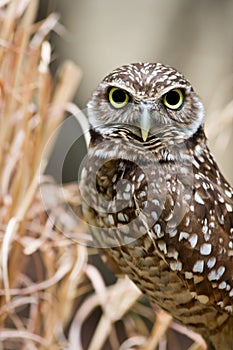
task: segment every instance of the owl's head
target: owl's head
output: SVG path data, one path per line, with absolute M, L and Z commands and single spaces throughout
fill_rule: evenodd
M 123 66 L 115 70 L 103 79 L 93 94 L 92 98 L 88 104 L 88 117 L 92 128 L 96 128 L 103 133 L 111 128 L 121 130 L 122 128 L 141 138 L 141 142 L 146 142 L 149 138 L 153 138 L 157 133 L 167 135 L 171 133 L 172 137 L 181 140 L 187 139 L 194 134 L 203 122 L 204 114 L 203 106 L 190 84 L 183 75 L 178 72 L 173 68 L 157 63 L 153 64 L 149 63 L 137 63 Z

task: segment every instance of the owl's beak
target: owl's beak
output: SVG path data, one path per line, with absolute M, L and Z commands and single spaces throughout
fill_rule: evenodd
M 140 124 L 141 134 L 142 138 L 144 142 L 147 140 L 149 132 L 151 125 L 151 114 L 150 109 L 147 108 L 143 108 L 141 112 Z

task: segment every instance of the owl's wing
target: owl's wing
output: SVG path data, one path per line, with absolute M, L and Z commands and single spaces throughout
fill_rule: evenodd
M 184 197 L 183 203 L 186 207 L 186 213 L 177 228 L 177 232 L 175 236 L 168 233 L 163 237 L 168 251 L 163 253 L 164 258 L 169 265 L 171 269 L 176 270 L 180 278 L 188 287 L 193 296 L 201 302 L 205 304 L 213 304 L 222 309 L 233 314 L 233 207 L 233 193 L 232 189 L 228 183 L 218 184 L 202 175 L 199 175 L 198 183 L 195 184 L 191 202 L 186 202 Z M 173 254 L 168 253 L 172 246 Z M 158 241 L 158 249 L 162 243 Z

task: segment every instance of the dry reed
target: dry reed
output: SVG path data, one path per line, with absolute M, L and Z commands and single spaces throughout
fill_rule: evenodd
M 166 349 L 166 333 L 169 328 L 173 328 L 179 333 L 184 333 L 196 342 L 190 349 L 204 349 L 205 345 L 199 337 L 173 322 L 171 316 L 160 310 L 156 310 L 157 318 L 151 307 L 140 303 L 141 293 L 127 278 L 117 280 L 115 284 L 107 287 L 100 272 L 88 260 L 88 248 L 83 244 L 79 244 L 68 238 L 75 236 L 84 242 L 88 240 L 85 223 L 76 220 L 67 206 L 80 213 L 80 199 L 77 186 L 72 184 L 65 186 L 64 191 L 50 178 L 42 177 L 39 190 L 39 176 L 45 167 L 50 154 L 51 148 L 44 154 L 45 145 L 64 117 L 67 104 L 72 98 L 80 79 L 80 71 L 70 62 L 65 63 L 54 81 L 49 70 L 51 55 L 51 47 L 47 39 L 48 34 L 56 27 L 58 16 L 54 13 L 40 23 L 34 23 L 38 4 L 37 0 L 1 0 L 0 5 L 0 88 L 1 92 L 0 107 L 0 279 L 0 349 L 46 349 L 53 350 L 60 349 L 79 350 L 84 349 L 83 338 L 89 337 L 87 350 L 101 350 L 107 340 L 110 348 L 115 350 L 140 349 L 152 350 L 158 346 L 160 350 Z M 101 315 L 91 335 L 84 326 L 86 321 L 92 318 L 96 307 L 101 308 Z M 222 111 L 226 129 L 232 121 L 232 104 Z M 124 340 L 120 339 L 116 326 L 119 320 L 124 328 Z M 41 190 L 47 206 L 45 211 L 41 198 Z M 148 326 L 148 321 L 155 324 L 151 332 Z
M 51 135 L 64 118 L 66 105 L 73 97 L 80 79 L 80 71 L 72 62 L 65 62 L 58 73 L 54 84 L 50 73 L 51 47 L 47 39 L 48 34 L 56 27 L 58 16 L 54 13 L 40 23 L 33 23 L 37 14 L 38 0 L 0 1 L 0 87 L 1 91 L 0 108 L 0 262 L 0 335 L 1 349 L 59 349 L 65 346 L 64 328 L 70 320 L 77 285 L 82 282 L 78 272 L 86 262 L 86 248 L 74 244 L 54 228 L 53 222 L 48 218 L 41 201 L 38 190 L 40 173 L 46 165 L 50 150 L 45 154 L 41 164 L 42 154 Z M 55 190 L 54 199 L 49 210 L 62 210 Z M 52 195 L 52 184 L 47 181 L 46 185 Z

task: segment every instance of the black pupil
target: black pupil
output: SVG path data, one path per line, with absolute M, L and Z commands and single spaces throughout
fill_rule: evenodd
M 126 98 L 126 94 L 123 90 L 119 89 L 115 90 L 112 94 L 112 98 L 115 103 L 120 103 L 118 104 L 125 102 Z
M 177 91 L 171 91 L 167 93 L 166 98 L 168 104 L 176 106 L 174 105 L 178 104 L 181 98 L 181 97 Z

